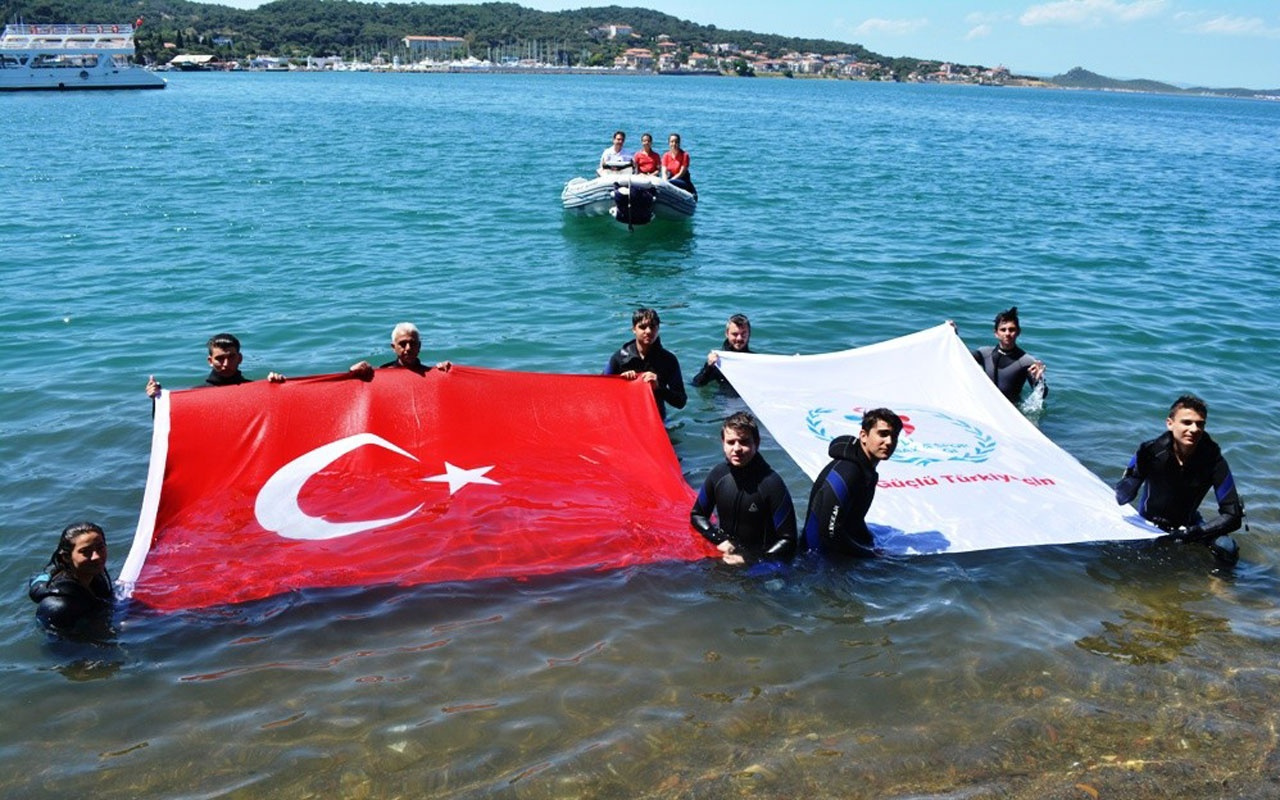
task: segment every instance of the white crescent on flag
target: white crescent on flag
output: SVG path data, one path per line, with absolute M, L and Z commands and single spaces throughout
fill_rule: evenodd
M 853 350 L 809 356 L 778 356 L 719 351 L 720 369 L 783 448 L 812 479 L 828 464 L 827 446 L 835 436 L 858 433 L 864 410 L 886 406 L 904 418 L 904 430 L 895 456 L 879 465 L 880 482 L 867 520 L 881 548 L 892 554 L 951 553 L 1019 546 L 1152 538 L 1161 532 L 1137 517 L 1132 507 L 1117 505 L 1111 488 L 1046 437 L 997 390 L 948 323 L 930 329 Z M 797 509 L 803 521 L 803 501 Z

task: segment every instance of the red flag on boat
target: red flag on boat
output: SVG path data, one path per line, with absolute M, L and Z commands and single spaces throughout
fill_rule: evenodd
M 685 483 L 647 385 L 609 377 L 531 374 L 454 366 L 451 372 L 378 369 L 371 381 L 340 375 L 163 393 L 157 402 L 150 472 L 137 532 L 120 578 L 123 589 L 144 605 L 166 611 L 249 601 L 302 588 L 465 581 L 702 558 L 716 553 L 687 523 L 693 492 Z

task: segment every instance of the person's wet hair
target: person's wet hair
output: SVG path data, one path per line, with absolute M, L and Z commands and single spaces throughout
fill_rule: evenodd
M 760 434 L 758 425 L 754 416 L 747 412 L 737 412 L 727 417 L 723 424 L 721 434 L 723 440 L 725 431 L 732 430 L 740 436 L 748 435 L 753 443 L 758 446 L 760 441 Z
M 87 533 L 96 533 L 102 537 L 105 543 L 105 531 L 95 523 L 85 521 L 72 524 L 66 527 L 61 534 L 58 544 L 50 560 L 57 570 L 71 570 L 71 555 L 77 538 Z
M 1167 415 L 1171 420 L 1179 409 L 1188 409 L 1193 411 L 1203 417 L 1207 420 L 1208 412 L 1208 408 L 1206 402 L 1194 394 L 1184 394 L 1177 398 L 1171 406 Z
M 658 313 L 655 309 L 644 307 L 640 307 L 633 313 L 632 320 L 632 327 L 636 326 L 642 322 L 647 321 L 651 322 L 655 325 L 661 325 Z
M 878 422 L 885 422 L 891 427 L 895 435 L 899 434 L 903 427 L 902 419 L 894 412 L 887 408 L 875 408 L 865 412 L 862 419 L 861 426 L 862 431 L 870 432 L 875 428 Z
M 1018 315 L 1018 308 L 1015 306 L 1000 312 L 995 316 L 993 328 L 998 329 L 1004 322 L 1012 322 L 1020 330 L 1020 323 Z
M 738 313 L 731 316 L 727 319 L 727 324 L 750 330 L 751 326 L 749 319 L 745 314 Z
M 215 349 L 232 351 L 238 353 L 241 351 L 241 344 L 237 337 L 230 333 L 223 332 L 215 335 L 207 341 L 207 346 L 210 356 Z

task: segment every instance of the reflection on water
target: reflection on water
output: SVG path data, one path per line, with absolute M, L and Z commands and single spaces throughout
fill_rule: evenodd
M 480 584 L 297 593 L 222 613 L 132 617 L 122 629 L 122 647 L 147 654 L 146 663 L 117 663 L 99 686 L 120 706 L 150 705 L 145 731 L 126 716 L 54 713 L 19 703 L 7 721 L 23 731 L 27 759 L 61 759 L 60 790 L 91 792 L 105 767 L 122 793 L 163 795 L 188 784 L 231 796 L 348 797 L 490 795 L 517 797 L 1069 796 L 1079 782 L 1116 797 L 1211 796 L 1212 776 L 1244 774 L 1273 753 L 1274 697 L 1280 672 L 1271 659 L 1243 660 L 1218 605 L 1221 581 L 1190 564 L 1161 564 L 1128 546 L 1082 547 L 875 562 L 852 570 L 811 561 L 761 579 L 714 561 Z M 0 779 L 4 794 L 46 785 L 53 772 Z M 1191 775 L 1204 776 L 1205 793 L 1186 790 Z
M 563 235 L 574 271 L 583 274 L 585 280 L 596 280 L 602 271 L 641 278 L 666 279 L 676 277 L 692 266 L 691 260 L 696 251 L 696 221 L 658 221 L 630 230 L 608 217 L 587 217 L 565 212 L 563 223 Z

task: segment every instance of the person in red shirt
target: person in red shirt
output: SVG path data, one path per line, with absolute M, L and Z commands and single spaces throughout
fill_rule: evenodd
M 646 132 L 641 135 L 641 149 L 633 155 L 633 161 L 637 174 L 657 174 L 660 170 L 662 161 L 660 155 L 652 149 L 652 135 Z
M 662 169 L 663 177 L 675 185 L 692 193 L 696 198 L 697 193 L 689 173 L 689 154 L 681 148 L 681 136 L 677 133 L 672 133 L 669 137 L 669 150 L 662 156 Z

